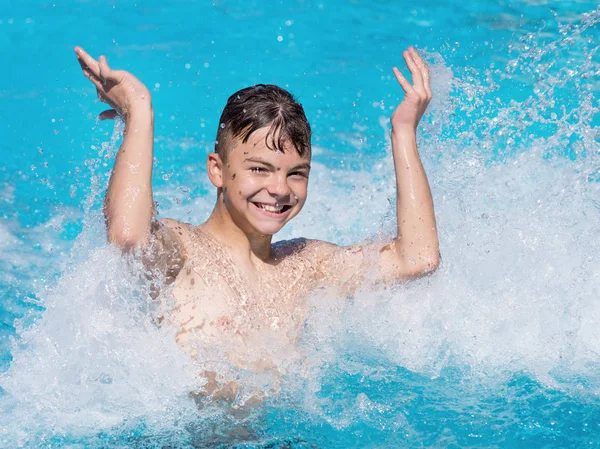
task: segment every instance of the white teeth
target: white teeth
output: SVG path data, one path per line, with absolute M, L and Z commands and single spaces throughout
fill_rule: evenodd
M 277 213 L 281 212 L 281 211 L 283 208 L 283 206 L 273 206 L 265 204 L 260 204 L 259 202 L 259 207 L 267 211 Z

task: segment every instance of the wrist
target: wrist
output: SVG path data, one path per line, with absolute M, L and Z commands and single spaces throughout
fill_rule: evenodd
M 390 136 L 392 143 L 397 142 L 397 143 L 404 142 L 416 142 L 417 138 L 417 130 L 409 125 L 404 126 L 392 126 L 392 133 L 391 131 Z
M 127 122 L 131 121 L 142 122 L 146 121 L 153 122 L 154 118 L 152 103 L 150 99 L 147 100 L 139 101 L 131 104 L 127 111 L 124 115 L 124 120 Z
M 398 138 L 416 137 L 416 127 L 409 124 L 404 124 L 401 125 L 392 126 L 391 136 L 393 138 L 391 139 Z

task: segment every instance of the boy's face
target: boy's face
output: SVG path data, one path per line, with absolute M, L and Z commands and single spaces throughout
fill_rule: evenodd
M 251 134 L 247 142 L 243 143 L 238 139 L 233 140 L 233 150 L 229 149 L 226 161 L 222 168 L 222 183 L 224 202 L 235 223 L 244 231 L 251 234 L 273 235 L 300 212 L 306 200 L 310 163 L 310 152 L 301 157 L 292 145 L 287 145 L 284 152 L 271 150 L 266 146 L 265 137 L 270 127 L 264 127 Z

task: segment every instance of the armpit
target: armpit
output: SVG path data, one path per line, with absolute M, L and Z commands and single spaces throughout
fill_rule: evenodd
M 161 283 L 169 284 L 174 281 L 184 265 L 186 260 L 185 241 L 187 231 L 185 225 L 174 220 L 163 219 L 152 223 L 151 232 L 151 236 L 147 246 L 143 251 L 141 260 L 150 273 L 151 277 L 155 278 L 158 282 L 153 285 L 153 297 L 159 293 Z

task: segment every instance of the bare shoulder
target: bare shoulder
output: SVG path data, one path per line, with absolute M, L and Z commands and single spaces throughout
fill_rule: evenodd
M 189 230 L 193 228 L 193 225 L 173 219 L 169 218 L 162 218 L 157 220 L 157 224 L 162 227 L 168 228 L 168 229 L 184 233 L 188 232 Z
M 362 260 L 363 249 L 360 245 L 348 246 L 340 246 L 336 244 L 320 240 L 314 240 L 302 238 L 278 242 L 274 245 L 274 253 L 276 258 L 284 258 L 288 256 L 296 255 L 304 259 L 311 260 L 317 268 L 330 270 L 337 264 L 356 263 L 358 258 Z
M 343 246 L 320 240 L 306 240 L 306 250 L 314 257 L 322 261 L 334 258 L 354 255 L 362 252 L 363 248 L 361 245 Z
M 362 279 L 361 273 L 364 266 L 365 260 L 364 248 L 362 245 L 342 246 L 325 241 L 315 240 L 309 240 L 306 245 L 306 250 L 309 256 L 316 263 L 317 277 L 328 286 L 336 288 L 345 293 L 350 293 L 356 290 Z
M 273 246 L 273 251 L 276 258 L 283 258 L 294 255 L 313 258 L 320 255 L 327 254 L 328 252 L 335 251 L 335 248 L 340 248 L 335 245 L 327 242 L 302 238 L 294 239 L 276 242 Z
M 183 249 L 187 249 L 191 245 L 191 240 L 194 234 L 194 225 L 169 218 L 162 218 L 157 220 L 155 225 L 156 227 L 155 231 L 157 234 L 161 234 L 169 240 L 176 240 Z

